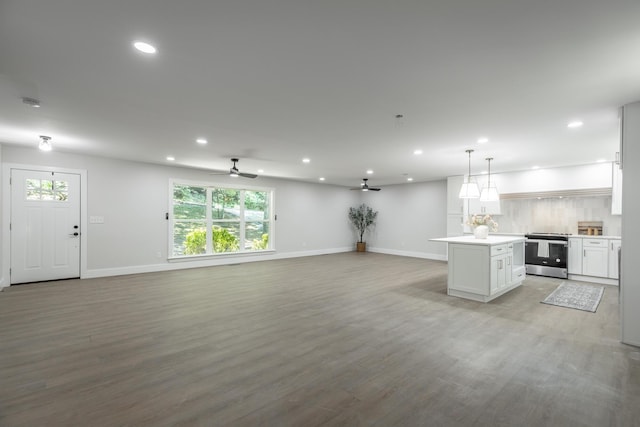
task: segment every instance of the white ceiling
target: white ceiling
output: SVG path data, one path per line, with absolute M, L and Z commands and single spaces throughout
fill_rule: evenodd
M 36 147 L 39 134 L 51 135 L 55 150 L 166 164 L 166 155 L 175 156 L 177 166 L 228 170 L 231 157 L 240 156 L 240 171 L 315 182 L 323 175 L 327 183 L 356 186 L 371 168 L 370 184 L 374 186 L 404 182 L 408 176 L 423 182 L 467 171 L 466 148 L 474 148 L 472 172 L 486 169 L 485 157 L 493 157 L 492 172 L 591 163 L 600 158 L 612 161 L 619 141 L 617 107 L 640 99 L 640 0 L 437 0 L 326 0 L 320 1 L 276 0 L 0 0 L 0 143 Z M 143 55 L 131 48 L 134 40 L 147 40 L 159 49 L 155 56 Z M 22 103 L 21 97 L 39 98 L 43 106 L 37 110 Z M 585 123 L 580 129 L 567 129 L 567 122 L 578 119 Z M 195 144 L 198 137 L 208 138 L 207 146 Z M 484 145 L 476 142 L 482 135 L 491 139 Z

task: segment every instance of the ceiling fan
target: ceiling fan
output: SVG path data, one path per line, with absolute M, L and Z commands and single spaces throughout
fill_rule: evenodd
M 381 189 L 382 188 L 369 187 L 367 182 L 368 180 L 367 178 L 363 178 L 363 182 L 360 187 L 351 188 L 351 190 L 370 191 L 380 191 Z
M 227 175 L 233 177 L 255 178 L 259 175 L 248 173 L 244 173 L 239 171 L 236 164 L 239 160 L 238 158 L 232 158 L 233 165 L 230 169 L 228 173 L 227 172 L 217 173 L 213 173 L 213 175 Z

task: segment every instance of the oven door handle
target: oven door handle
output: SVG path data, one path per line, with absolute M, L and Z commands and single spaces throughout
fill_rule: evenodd
M 560 244 L 566 247 L 568 246 L 568 242 L 566 241 L 551 240 L 535 239 L 527 239 L 524 241 L 529 242 L 536 243 L 545 242 L 551 244 Z

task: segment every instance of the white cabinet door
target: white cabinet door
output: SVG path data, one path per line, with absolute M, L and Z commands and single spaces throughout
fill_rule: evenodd
M 609 253 L 609 258 L 608 256 L 609 262 L 608 277 L 612 279 L 618 279 L 619 277 L 618 251 L 621 246 L 621 239 L 610 239 L 608 247 Z
M 583 258 L 582 244 L 583 238 L 569 238 L 568 257 L 567 263 L 568 273 L 571 274 L 581 275 L 583 268 L 582 264 Z
M 510 253 L 505 256 L 506 265 L 505 266 L 505 286 L 510 286 L 513 282 L 513 255 L 514 254 Z
M 583 239 L 583 257 L 582 274 L 584 275 L 598 277 L 608 277 L 608 258 L 609 252 L 607 246 L 609 241 L 605 239 L 593 239 L 591 240 Z
M 477 214 L 501 215 L 500 200 L 488 202 L 489 201 L 481 201 L 478 199 L 469 199 L 469 208 L 468 210 L 470 215 Z
M 507 266 L 508 258 L 510 263 L 510 254 L 500 255 L 491 257 L 491 266 L 490 273 L 491 277 L 490 282 L 490 292 L 493 294 L 501 290 L 510 284 L 511 270 L 510 272 L 511 265 Z M 509 268 L 509 280 L 507 280 L 507 271 Z

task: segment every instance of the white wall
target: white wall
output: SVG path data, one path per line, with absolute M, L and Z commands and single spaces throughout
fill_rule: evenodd
M 87 260 L 82 277 L 95 277 L 262 260 L 354 250 L 356 235 L 348 220 L 348 208 L 364 201 L 380 211 L 378 225 L 370 239 L 372 249 L 382 252 L 439 259 L 445 259 L 445 245 L 427 242 L 429 238 L 446 236 L 446 181 L 384 187 L 383 191 L 366 193 L 350 191 L 344 187 L 261 177 L 245 182 L 249 186 L 274 188 L 277 219 L 275 226 L 276 253 L 266 255 L 239 255 L 216 257 L 194 261 L 167 262 L 168 238 L 168 225 L 164 215 L 169 209 L 169 179 L 237 184 L 239 180 L 224 176 L 211 176 L 207 171 L 56 152 L 43 153 L 38 150 L 9 146 L 2 146 L 2 165 L 21 164 L 83 170 L 87 171 L 88 190 L 87 211 L 82 213 L 85 217 L 104 216 L 104 224 L 87 224 L 85 231 Z M 8 271 L 7 257 L 3 257 L 2 271 Z M 0 285 L 8 285 L 8 275 Z
M 640 282 L 638 278 L 638 263 L 640 259 L 640 214 L 640 199 L 637 186 L 640 181 L 640 102 L 624 106 L 623 141 L 623 177 L 624 175 L 622 202 L 622 264 L 620 284 L 621 288 L 621 327 L 622 342 L 640 347 Z
M 5 236 L 5 230 L 2 224 L 4 224 L 3 219 L 3 210 L 4 209 L 0 208 L 0 259 L 4 265 L 4 259 L 5 259 L 3 251 L 3 244 Z M 0 290 L 4 287 L 6 282 L 8 284 L 9 279 L 4 277 L 5 275 L 3 265 L 0 265 Z M 0 201 L 4 200 L 3 199 L 3 194 L 4 188 L 2 176 L 2 173 L 0 173 Z M 0 164 L 2 164 L 2 159 L 3 147 L 0 143 Z
M 213 177 L 206 171 L 55 152 L 45 153 L 35 150 L 9 146 L 3 146 L 3 165 L 20 164 L 86 170 L 88 178 L 88 209 L 82 215 L 104 217 L 104 224 L 88 224 L 85 230 L 87 245 L 86 277 L 91 277 L 239 262 L 351 250 L 354 244 L 353 235 L 347 216 L 348 209 L 357 197 L 345 188 L 329 185 L 297 182 L 260 177 L 254 180 L 248 180 L 247 185 L 274 188 L 277 219 L 275 225 L 276 253 L 271 255 L 225 256 L 205 260 L 172 262 L 167 261 L 168 239 L 168 224 L 164 216 L 169 208 L 169 178 L 186 180 L 237 184 L 238 180 L 223 176 Z M 3 264 L 3 271 L 9 267 Z
M 447 180 L 429 182 L 386 186 L 379 192 L 358 192 L 361 196 L 361 201 L 366 203 L 379 212 L 376 227 L 370 235 L 365 237 L 370 250 L 385 253 L 409 256 L 444 260 L 446 256 L 446 245 L 441 243 L 429 242 L 428 239 L 447 236 Z

